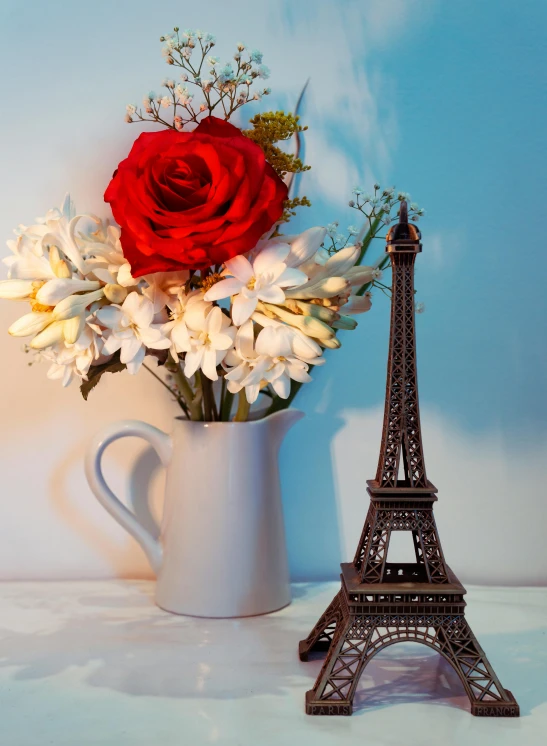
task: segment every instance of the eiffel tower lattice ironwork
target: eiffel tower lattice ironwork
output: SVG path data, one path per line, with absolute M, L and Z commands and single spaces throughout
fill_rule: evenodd
M 449 661 L 459 676 L 471 703 L 471 714 L 481 716 L 519 716 L 519 706 L 510 691 L 503 688 L 465 618 L 465 589 L 445 562 L 433 513 L 437 489 L 427 478 L 421 436 L 416 361 L 414 291 L 414 265 L 417 253 L 421 251 L 421 234 L 417 227 L 408 221 L 407 205 L 403 200 L 398 221 L 388 232 L 386 250 L 390 254 L 393 277 L 390 336 L 385 409 L 380 454 L 376 478 L 368 482 L 370 505 L 353 563 L 342 563 L 342 587 L 306 639 L 299 643 L 300 660 L 307 661 L 311 652 L 329 652 L 313 688 L 306 695 L 306 712 L 311 715 L 351 715 L 354 696 L 362 670 L 377 652 L 398 641 L 418 641 L 435 649 Z M 392 531 L 412 532 L 416 561 L 412 563 L 390 563 L 386 561 Z

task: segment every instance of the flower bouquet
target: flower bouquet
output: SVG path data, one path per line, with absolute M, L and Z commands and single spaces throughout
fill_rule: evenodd
M 300 386 L 311 379 L 310 368 L 324 364 L 324 350 L 340 348 L 339 331 L 356 328 L 355 315 L 370 310 L 372 288 L 388 291 L 381 281 L 382 261 L 363 266 L 372 244 L 406 195 L 375 185 L 371 195 L 356 187 L 349 205 L 357 211 L 363 225 L 340 234 L 337 222 L 292 235 L 286 228 L 297 209 L 311 204 L 305 196 L 293 196 L 294 176 L 307 170 L 298 155 L 303 128 L 297 112 L 270 111 L 254 114 L 246 126 L 236 126 L 242 107 L 265 99 L 271 92 L 262 82 L 270 75 L 259 51 L 238 44 L 231 61 L 223 65 L 213 51 L 216 43 L 212 34 L 177 29 L 161 38 L 165 60 L 176 75 L 163 81 L 162 92 L 145 95 L 142 106 L 127 105 L 126 122 L 156 125 L 137 137 L 127 157 L 118 166 L 103 197 L 112 209 L 113 221 L 77 212 L 70 198 L 30 226 L 20 225 L 10 246 L 9 279 L 0 283 L 0 297 L 28 303 L 31 309 L 11 325 L 9 334 L 30 339 L 27 349 L 50 363 L 48 378 L 60 379 L 65 387 L 76 377 L 85 399 L 104 374 L 125 370 L 132 375 L 144 367 L 168 389 L 188 420 L 209 421 L 246 421 L 250 406 L 262 395 L 268 404 L 260 410 L 268 414 L 289 406 Z M 411 204 L 410 216 L 416 221 L 423 211 Z

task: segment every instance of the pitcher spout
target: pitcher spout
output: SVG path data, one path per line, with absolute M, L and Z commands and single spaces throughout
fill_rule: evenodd
M 267 417 L 267 421 L 271 429 L 276 446 L 279 447 L 290 428 L 297 422 L 304 417 L 304 413 L 300 410 L 289 408 L 290 409 L 281 410 Z

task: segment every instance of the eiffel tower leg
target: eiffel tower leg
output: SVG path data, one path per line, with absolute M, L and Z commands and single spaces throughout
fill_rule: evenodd
M 425 568 L 428 582 L 433 583 L 448 583 L 448 574 L 436 525 L 432 510 L 422 511 L 417 509 L 416 514 L 418 525 L 418 530 L 413 532 L 414 544 L 418 564 L 422 564 Z
M 373 583 L 382 582 L 391 533 L 392 511 L 386 510 L 379 510 L 371 508 L 369 517 L 370 523 L 370 529 L 367 535 L 367 539 L 362 556 L 362 561 L 358 568 L 361 581 L 365 583 Z
M 342 606 L 342 591 L 339 591 L 306 639 L 299 642 L 299 656 L 301 661 L 307 661 L 310 652 L 314 651 L 319 652 L 323 652 L 329 649 L 337 627 L 343 615 Z
M 465 618 L 461 618 L 455 621 L 450 619 L 442 623 L 437 629 L 437 637 L 440 651 L 449 661 L 459 675 L 471 703 L 471 714 L 478 716 L 509 717 L 518 717 L 520 713 L 519 706 L 510 691 L 503 688 L 484 652 L 477 640 Z
M 362 624 L 362 618 L 347 616 L 344 621 L 340 623 L 336 630 L 329 653 L 313 688 L 306 693 L 306 713 L 310 715 L 351 715 L 353 710 L 353 697 L 362 671 L 366 663 L 366 655 L 372 628 Z

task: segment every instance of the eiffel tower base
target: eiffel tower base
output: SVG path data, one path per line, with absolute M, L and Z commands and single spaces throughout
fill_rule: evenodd
M 354 564 L 342 564 L 342 587 L 308 637 L 299 644 L 300 660 L 307 661 L 310 653 L 329 651 L 313 689 L 306 693 L 306 713 L 310 715 L 352 715 L 353 699 L 362 672 L 374 655 L 395 642 L 420 642 L 439 652 L 455 669 L 470 700 L 472 716 L 518 717 L 520 713 L 518 705 L 511 692 L 503 688 L 465 618 L 465 590 L 448 567 L 449 582 L 437 587 L 428 583 L 399 582 L 366 584 L 360 582 Z

